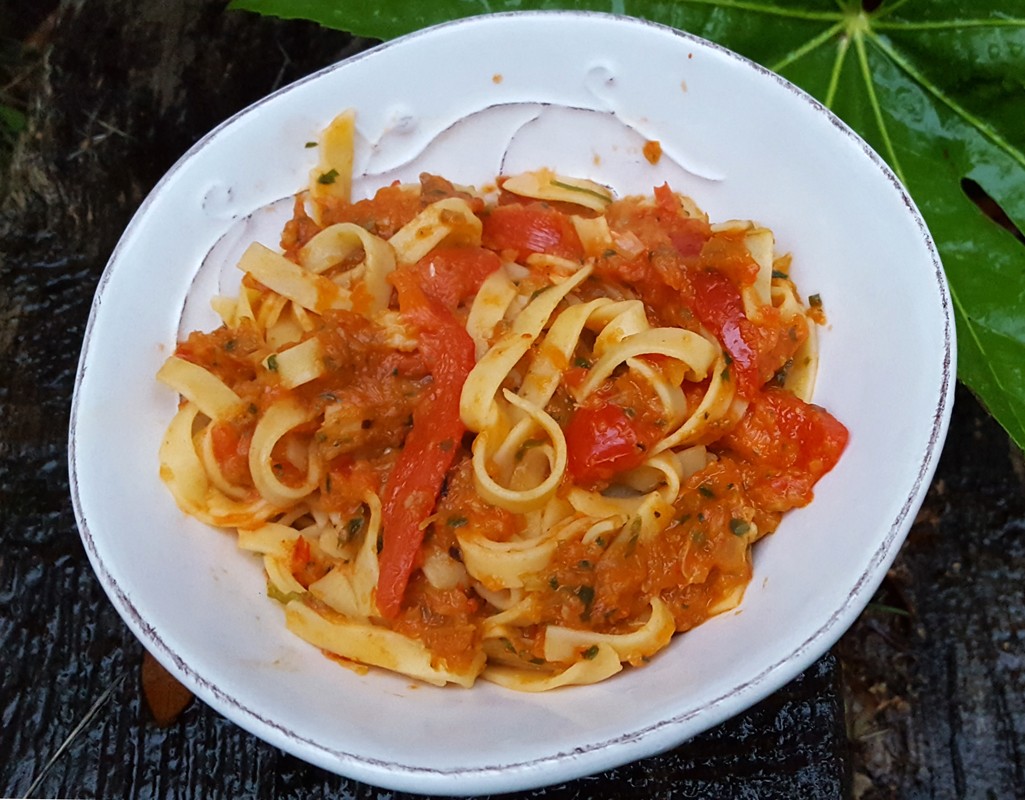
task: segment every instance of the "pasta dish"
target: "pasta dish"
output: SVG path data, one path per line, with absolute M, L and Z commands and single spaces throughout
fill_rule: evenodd
M 287 628 L 332 657 L 360 669 L 376 666 L 434 684 L 472 685 L 479 677 L 524 692 L 597 682 L 652 659 L 677 634 L 739 605 L 752 573 L 751 545 L 776 529 L 784 512 L 811 502 L 815 483 L 838 462 L 849 436 L 842 423 L 810 401 L 817 367 L 816 327 L 825 320 L 820 297 L 801 298 L 770 230 L 750 221 L 712 222 L 693 201 L 662 184 L 649 196 L 616 197 L 606 186 L 539 168 L 477 190 L 425 173 L 417 185 L 390 184 L 364 200 L 351 197 L 354 115 L 346 111 L 324 129 L 316 165 L 276 248 L 251 243 L 238 264 L 243 276 L 238 295 L 213 299 L 221 327 L 184 337 L 157 375 L 181 397 L 160 449 L 160 475 L 182 510 L 208 524 L 236 531 L 239 547 L 262 557 L 269 595 L 283 605 Z

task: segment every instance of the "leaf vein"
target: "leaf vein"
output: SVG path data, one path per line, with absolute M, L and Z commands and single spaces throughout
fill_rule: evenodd
M 878 20 L 872 23 L 875 30 L 893 30 L 916 31 L 941 30 L 971 28 L 994 27 L 1025 27 L 1025 18 L 1006 18 L 1004 19 L 962 19 L 931 21 L 894 21 Z
M 970 125 L 974 127 L 1021 166 L 1025 168 L 1025 153 L 1015 147 L 984 121 L 954 101 L 916 69 L 893 48 L 886 43 L 882 38 L 870 33 L 873 43 L 907 74 L 922 86 L 926 91 Z
M 857 35 L 855 39 L 855 45 L 869 103 L 885 147 L 887 160 L 902 183 L 906 183 L 893 143 L 890 137 L 889 132 L 875 88 L 862 35 Z
M 788 53 L 768 68 L 775 72 L 779 72 L 817 49 L 834 36 L 842 29 L 842 22 L 837 22 L 803 44 Z

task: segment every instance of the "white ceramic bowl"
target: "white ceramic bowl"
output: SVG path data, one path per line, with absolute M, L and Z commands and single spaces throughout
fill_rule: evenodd
M 510 791 L 568 780 L 662 751 L 732 716 L 788 682 L 831 647 L 867 602 L 893 559 L 927 490 L 946 431 L 955 379 L 954 331 L 950 301 L 938 256 L 915 205 L 882 160 L 821 105 L 778 77 L 719 47 L 673 29 L 615 16 L 556 12 L 478 17 L 395 40 L 283 89 L 224 123 L 192 148 L 157 185 L 128 227 L 101 280 L 85 339 L 74 403 L 69 455 L 75 508 L 86 550 L 111 601 L 146 647 L 203 700 L 262 739 L 329 770 L 392 789 L 457 794 Z M 815 398 L 850 427 L 850 445 L 838 467 L 820 482 L 812 505 L 789 515 L 776 534 L 756 546 L 754 579 L 740 608 L 678 638 L 646 668 L 628 670 L 606 683 L 536 696 L 512 693 L 485 682 L 470 690 L 428 688 L 377 670 L 362 676 L 338 666 L 285 630 L 280 607 L 266 596 L 260 561 L 237 551 L 232 537 L 182 516 L 157 476 L 157 449 L 177 401 L 153 376 L 183 330 L 214 325 L 208 297 L 238 281 L 230 260 L 251 237 L 274 245 L 291 195 L 303 186 L 317 153 L 304 146 L 345 106 L 358 110 L 358 193 L 429 169 L 460 183 L 484 183 L 498 173 L 545 166 L 612 185 L 620 194 L 649 191 L 664 181 L 695 198 L 715 219 L 752 218 L 774 229 L 780 247 L 794 254 L 792 273 L 804 292 L 821 294 L 830 322 L 821 335 L 821 367 Z M 664 158 L 653 167 L 640 152 L 646 139 L 660 141 Z

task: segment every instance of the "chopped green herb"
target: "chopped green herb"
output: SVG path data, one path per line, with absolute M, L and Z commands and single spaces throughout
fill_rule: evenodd
M 447 521 L 447 525 L 451 527 L 456 528 L 462 527 L 468 524 L 468 519 L 463 516 L 450 516 Z
M 822 308 L 822 300 L 820 294 L 814 294 L 809 296 L 808 301 L 810 306 L 814 308 Z
M 728 352 L 723 351 L 723 356 L 724 362 L 726 366 L 730 366 L 733 362 L 732 358 Z
M 587 660 L 591 660 L 595 658 L 599 651 L 598 645 L 596 644 L 591 646 L 582 652 L 582 657 Z
M 715 497 L 715 494 L 712 488 L 707 484 L 701 484 L 698 488 L 699 493 L 704 497 L 709 498 Z
M 345 528 L 349 533 L 349 537 L 350 539 L 358 533 L 363 527 L 364 520 L 363 517 L 354 517 L 345 524 Z
M 267 369 L 271 371 L 277 371 L 278 367 L 278 363 L 276 354 L 272 354 L 267 357 L 266 362 Z
M 591 367 L 591 363 L 586 359 L 582 357 L 577 357 L 574 361 L 574 366 L 581 368 L 588 369 Z
M 584 608 L 581 618 L 586 620 L 590 617 L 591 609 L 595 595 L 595 590 L 593 586 L 587 585 L 582 585 L 577 589 L 576 594 L 583 604 Z
M 743 519 L 733 518 L 729 523 L 731 532 L 735 535 L 740 536 L 744 536 L 750 531 L 751 525 Z
M 578 568 L 588 570 L 592 569 L 592 565 L 590 561 L 585 559 L 578 562 Z
M 553 590 L 557 590 L 560 584 L 557 578 L 553 576 L 549 579 L 548 583 L 549 587 Z
M 269 579 L 267 582 L 267 593 L 270 598 L 284 605 L 300 597 L 299 593 L 293 592 L 283 592 L 276 587 Z
M 318 143 L 315 141 L 307 141 L 304 146 L 307 149 L 316 147 Z
M 325 185 L 333 184 L 339 175 L 338 171 L 336 169 L 332 169 L 320 175 L 317 179 L 318 184 Z
M 772 270 L 771 277 L 775 279 L 781 279 L 785 280 L 789 279 L 788 273 L 776 270 Z

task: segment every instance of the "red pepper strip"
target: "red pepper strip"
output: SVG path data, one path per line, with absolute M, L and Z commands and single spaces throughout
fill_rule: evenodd
M 382 504 L 383 547 L 379 555 L 379 575 L 376 599 L 378 609 L 384 617 L 392 619 L 399 614 L 407 585 L 416 564 L 424 534 L 421 524 L 433 511 L 445 477 L 455 458 L 465 428 L 459 416 L 459 402 L 463 385 L 475 362 L 475 349 L 472 339 L 448 310 L 426 296 L 415 275 L 401 269 L 393 274 L 401 313 L 419 330 L 419 346 L 425 362 L 431 366 L 432 383 L 413 411 L 413 425 L 383 492 Z

